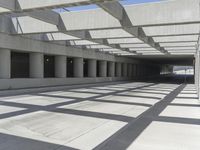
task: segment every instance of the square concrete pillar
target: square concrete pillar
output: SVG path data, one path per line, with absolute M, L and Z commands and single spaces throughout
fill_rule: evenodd
M 58 78 L 66 78 L 66 67 L 67 61 L 66 63 L 67 59 L 66 61 L 66 56 L 55 56 L 55 77 Z
M 9 79 L 11 76 L 11 51 L 8 49 L 0 49 L 0 78 L 3 79 Z
M 41 53 L 30 53 L 30 77 L 33 78 L 43 78 L 44 76 L 44 55 Z
M 107 62 L 103 60 L 99 61 L 99 76 L 102 77 L 106 77 L 107 75 Z
M 108 69 L 108 76 L 111 77 L 115 77 L 115 63 L 113 62 L 108 62 L 108 67 L 107 65 Z
M 81 78 L 83 77 L 83 58 L 74 58 L 73 68 L 74 72 L 74 77 Z
M 93 77 L 94 79 L 97 75 L 97 70 L 96 72 L 97 68 L 96 69 L 97 65 L 97 61 L 93 59 L 89 59 L 88 62 L 88 77 Z

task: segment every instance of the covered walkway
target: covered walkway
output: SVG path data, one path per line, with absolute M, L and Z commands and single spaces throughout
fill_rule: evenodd
M 200 0 L 151 0 L 151 3 L 135 4 L 129 2 L 133 0 L 0 0 L 0 150 L 122 150 L 200 150 L 200 35 Z M 189 67 L 192 71 L 191 75 L 186 76 L 185 66 Z M 180 68 L 175 73 L 173 67 Z M 176 75 L 182 71 L 182 76 Z
M 125 82 L 108 84 L 88 85 L 80 87 L 75 86 L 69 89 L 65 89 L 61 90 L 20 95 L 0 97 L 0 150 L 74 150 L 78 149 L 85 150 L 93 149 L 112 150 L 123 150 L 127 149 L 134 150 L 144 150 L 148 149 L 159 150 L 196 150 L 200 148 L 199 140 L 200 134 L 200 104 L 198 100 L 194 85 L 158 83 L 137 82 L 131 83 Z

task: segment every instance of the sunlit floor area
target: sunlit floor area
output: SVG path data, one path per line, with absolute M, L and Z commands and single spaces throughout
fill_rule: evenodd
M 197 94 L 193 84 L 177 84 L 137 82 L 119 82 L 117 83 L 90 85 L 79 87 L 72 87 L 57 91 L 53 91 L 10 96 L 5 96 L 0 98 L 0 150 L 88 150 L 92 149 L 113 150 L 180 150 L 196 150 L 200 149 L 200 104 L 197 98 Z

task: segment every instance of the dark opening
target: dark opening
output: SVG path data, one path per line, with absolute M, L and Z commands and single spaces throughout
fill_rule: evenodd
M 11 52 L 11 78 L 29 78 L 29 54 L 27 53 L 21 53 Z
M 99 68 L 100 64 L 100 61 L 97 60 L 97 68 L 96 66 L 97 70 L 96 68 L 97 73 L 97 77 L 100 77 L 100 66 Z
M 74 77 L 74 72 L 73 65 L 74 63 L 73 58 L 67 58 L 67 77 Z
M 88 77 L 88 59 L 84 59 L 83 61 L 84 65 L 83 67 L 84 71 L 84 77 Z
M 46 78 L 55 77 L 55 57 L 53 56 L 45 55 L 44 58 L 44 77 Z
M 115 63 L 115 77 L 117 77 L 117 63 Z
M 111 69 L 108 61 L 107 64 L 107 77 L 111 77 L 110 73 L 109 75 L 109 70 Z
M 136 77 L 136 65 L 134 63 L 133 67 L 132 72 L 133 77 Z
M 124 77 L 124 66 L 125 65 L 121 64 L 121 76 Z

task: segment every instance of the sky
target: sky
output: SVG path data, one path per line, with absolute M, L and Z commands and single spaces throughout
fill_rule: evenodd
M 157 2 L 162 1 L 164 0 L 122 0 L 119 2 L 123 5 L 140 4 L 143 3 Z M 94 5 L 88 5 L 84 6 L 71 7 L 65 8 L 70 11 L 75 11 L 86 10 L 98 8 L 98 6 Z M 58 12 L 63 12 L 67 10 L 54 10 Z

